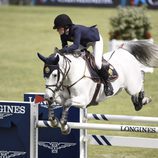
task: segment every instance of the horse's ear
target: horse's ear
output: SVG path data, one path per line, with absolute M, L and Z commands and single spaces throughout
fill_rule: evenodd
M 53 54 L 51 55 L 47 58 L 46 59 L 45 64 L 52 65 L 57 65 L 59 61 L 59 55 L 57 54 Z
M 37 53 L 37 54 L 39 58 L 40 59 L 45 63 L 47 58 L 42 55 L 39 53 Z
M 56 63 L 60 62 L 59 61 L 59 55 L 56 55 L 55 60 Z

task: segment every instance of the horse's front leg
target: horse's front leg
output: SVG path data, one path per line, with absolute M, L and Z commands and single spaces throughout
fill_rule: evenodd
M 66 100 L 66 102 L 64 104 L 62 115 L 61 119 L 60 120 L 61 128 L 61 132 L 64 134 L 69 134 L 71 131 L 71 129 L 67 123 L 68 117 L 68 113 L 71 106 L 76 106 L 74 107 L 82 108 L 86 107 L 86 104 L 87 106 L 89 102 L 88 101 L 87 97 L 83 95 L 79 95 L 75 97 L 73 97 L 71 98 Z
M 70 107 L 71 106 L 64 106 L 63 109 L 61 119 L 60 118 L 61 130 L 62 134 L 65 134 L 66 135 L 70 133 L 71 131 L 71 129 L 67 123 L 68 121 L 68 114 Z
M 50 106 L 52 105 L 50 103 L 48 106 L 48 119 L 51 123 L 52 127 L 58 127 L 59 123 L 59 122 L 55 115 L 54 110 L 54 106 Z

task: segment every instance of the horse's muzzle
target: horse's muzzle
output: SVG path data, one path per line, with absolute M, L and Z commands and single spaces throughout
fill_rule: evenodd
M 46 95 L 45 93 L 44 98 L 48 103 L 48 104 L 52 104 L 53 102 L 53 97 L 50 97 L 47 93 Z

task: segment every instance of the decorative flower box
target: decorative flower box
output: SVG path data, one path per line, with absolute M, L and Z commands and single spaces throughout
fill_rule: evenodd
M 120 47 L 122 43 L 128 42 L 131 40 L 141 40 L 143 39 L 149 42 L 153 43 L 153 40 L 150 32 L 151 26 L 150 20 L 146 14 L 146 8 L 136 7 L 127 7 L 125 8 L 119 8 L 117 13 L 116 16 L 110 18 L 110 21 L 111 29 L 109 33 L 110 37 L 109 50 L 111 51 L 115 50 Z M 141 69 L 145 72 L 153 72 L 153 68 L 144 67 L 144 65 L 142 65 L 143 68 Z

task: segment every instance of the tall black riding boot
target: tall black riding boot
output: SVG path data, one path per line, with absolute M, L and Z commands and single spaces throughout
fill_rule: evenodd
M 103 81 L 104 85 L 104 91 L 106 96 L 114 95 L 113 94 L 113 88 L 111 84 L 108 80 L 109 74 L 108 73 L 108 69 L 105 65 L 103 66 L 102 67 L 99 71 L 99 74 Z

